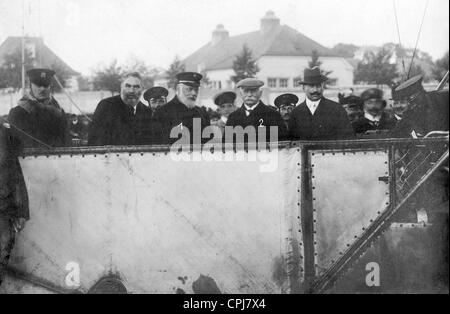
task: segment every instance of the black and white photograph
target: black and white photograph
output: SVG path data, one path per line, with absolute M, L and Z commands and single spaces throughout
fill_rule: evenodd
M 276 311 L 274 295 L 350 294 L 449 294 L 449 114 L 449 0 L 0 0 L 0 294 L 124 294 L 179 295 L 164 305 L 178 312 Z

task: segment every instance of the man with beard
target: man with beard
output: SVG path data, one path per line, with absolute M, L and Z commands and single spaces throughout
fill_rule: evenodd
M 363 100 L 364 106 L 363 104 L 364 115 L 352 123 L 353 128 L 356 134 L 363 134 L 372 131 L 377 131 L 390 130 L 394 128 L 396 124 L 396 120 L 387 113 L 384 110 L 386 106 L 386 101 L 383 100 L 383 91 L 376 88 L 372 88 L 365 91 L 361 94 L 361 99 Z
M 146 136 L 150 127 L 152 114 L 151 109 L 140 102 L 143 87 L 141 78 L 138 73 L 131 73 L 125 76 L 121 84 L 121 88 L 120 95 L 107 98 L 100 101 L 94 113 L 88 138 L 88 145 L 92 146 L 115 145 L 135 145 L 144 144 Z
M 176 95 L 172 100 L 158 109 L 153 117 L 153 122 L 159 126 L 154 126 L 155 133 L 153 135 L 154 140 L 159 143 L 169 144 L 179 140 L 183 134 L 189 134 L 188 138 L 189 142 L 182 142 L 185 144 L 201 144 L 193 141 L 197 139 L 194 135 L 194 123 L 198 123 L 201 142 L 209 139 L 201 139 L 201 132 L 211 124 L 207 113 L 202 109 L 196 106 L 196 102 L 202 77 L 201 74 L 194 72 L 183 72 L 176 75 L 177 82 L 176 87 Z
M 262 96 L 262 92 L 261 87 L 265 84 L 262 81 L 254 78 L 247 78 L 238 82 L 236 86 L 243 100 L 243 105 L 238 109 L 229 115 L 226 125 L 234 128 L 239 126 L 243 128 L 243 132 L 242 136 L 238 136 L 239 132 L 235 129 L 236 136 L 233 135 L 234 137 L 233 141 L 239 141 L 238 137 L 242 138 L 245 142 L 255 142 L 259 140 L 258 135 L 265 127 L 266 142 L 282 140 L 286 138 L 287 134 L 287 130 L 284 122 L 280 114 L 275 110 L 266 105 L 260 100 Z M 245 130 L 248 126 L 253 127 L 255 139 L 248 138 L 253 134 Z M 277 138 L 273 133 L 271 137 L 271 127 L 277 127 Z M 225 141 L 229 140 L 226 133 L 225 134 Z M 227 132 L 227 128 L 225 128 L 225 132 Z
M 290 115 L 289 128 L 290 137 L 294 140 L 305 140 L 310 141 L 327 140 L 350 139 L 354 139 L 354 133 L 345 110 L 340 104 L 323 97 L 324 83 L 327 79 L 321 72 L 317 66 L 311 69 L 306 68 L 304 72 L 304 80 L 298 83 L 303 84 L 303 90 L 306 95 L 306 100 L 296 107 Z
M 45 148 L 63 146 L 67 143 L 68 137 L 68 130 L 66 116 L 64 111 L 52 96 L 51 91 L 51 81 L 55 73 L 53 70 L 36 68 L 27 71 L 30 83 L 30 92 L 20 99 L 17 106 L 12 109 L 9 113 L 8 120 L 10 124 L 14 142 L 21 147 Z
M 152 113 L 154 114 L 156 110 L 167 103 L 168 90 L 165 88 L 160 86 L 150 87 L 147 91 L 144 92 L 143 97 L 148 103 L 151 109 L 152 109 Z

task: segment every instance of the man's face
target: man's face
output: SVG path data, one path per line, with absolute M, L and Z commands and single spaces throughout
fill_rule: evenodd
M 321 99 L 323 95 L 323 90 L 324 90 L 322 82 L 321 84 L 307 84 L 303 85 L 303 90 L 305 93 L 307 98 L 311 101 L 317 101 Z
M 237 109 L 234 103 L 225 103 L 220 106 L 222 107 L 219 107 L 218 111 L 221 115 L 222 116 L 228 117 L 229 115 Z
M 139 101 L 140 97 L 142 93 L 142 85 L 140 79 L 135 77 L 128 77 L 122 82 L 121 87 L 121 97 L 124 103 L 133 107 L 135 107 Z
M 348 118 L 349 118 L 350 122 L 352 122 L 356 121 L 359 117 L 363 116 L 363 114 L 362 110 L 349 105 L 344 105 L 344 109 L 346 110 Z
M 262 95 L 262 90 L 259 88 L 254 88 L 242 87 L 240 88 L 239 88 L 241 96 L 243 100 L 244 104 L 245 104 L 250 107 L 252 107 L 258 103 Z
M 181 83 L 177 85 L 177 96 L 179 100 L 189 108 L 193 108 L 195 106 L 198 95 L 199 87 L 187 85 Z
M 295 105 L 294 104 L 290 104 L 288 105 L 284 105 L 280 107 L 280 114 L 285 121 L 289 120 L 289 118 L 290 114 L 295 107 Z
M 165 104 L 166 104 L 166 98 L 164 97 L 160 97 L 156 98 L 151 98 L 149 101 L 150 107 L 153 109 L 155 109 Z
M 407 100 L 395 100 L 392 105 L 393 110 L 395 114 L 401 118 L 402 118 L 404 113 L 408 106 L 408 104 Z
M 48 86 L 42 86 L 31 83 L 31 93 L 36 99 L 41 101 L 46 100 L 50 98 L 51 90 L 50 85 Z
M 364 102 L 364 111 L 372 115 L 373 116 L 377 116 L 383 111 L 384 107 L 383 101 L 380 99 L 372 98 L 365 101 Z

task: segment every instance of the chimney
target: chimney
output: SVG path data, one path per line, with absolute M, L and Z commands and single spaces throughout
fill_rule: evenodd
M 221 41 L 229 37 L 229 33 L 224 27 L 224 25 L 220 24 L 219 24 L 213 32 L 212 35 L 212 39 L 211 44 L 214 45 L 215 45 Z
M 276 17 L 274 12 L 270 10 L 271 11 L 267 11 L 265 15 L 261 20 L 261 32 L 264 33 L 270 32 L 271 30 L 280 25 L 280 19 Z

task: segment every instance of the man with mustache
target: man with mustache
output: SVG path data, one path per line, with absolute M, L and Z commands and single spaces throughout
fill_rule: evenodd
M 254 128 L 256 137 L 253 139 L 248 138 L 250 133 L 249 134 L 244 134 L 244 142 L 254 142 L 258 141 L 258 135 L 262 128 L 265 128 L 266 142 L 273 141 L 284 140 L 287 135 L 287 130 L 284 121 L 279 113 L 275 110 L 266 105 L 261 101 L 262 93 L 261 87 L 265 84 L 263 81 L 253 78 L 247 78 L 238 82 L 236 86 L 240 93 L 243 103 L 241 107 L 229 115 L 226 126 L 236 127 L 239 126 L 243 128 L 245 133 L 245 128 L 249 126 Z M 276 137 L 272 133 L 272 139 L 270 135 L 271 127 L 277 127 L 278 132 Z M 236 141 L 237 137 L 234 137 L 233 141 Z M 227 137 L 225 135 L 225 141 L 227 141 Z
M 317 66 L 313 68 L 304 70 L 304 79 L 298 83 L 303 84 L 303 90 L 306 95 L 306 100 L 296 107 L 291 113 L 289 123 L 289 133 L 292 140 L 318 141 L 323 140 L 354 139 L 354 133 L 345 110 L 340 104 L 323 97 L 324 83 L 327 79 L 321 72 Z
M 68 126 L 64 110 L 59 105 L 52 95 L 51 82 L 55 73 L 52 69 L 35 68 L 26 72 L 29 78 L 30 86 L 29 92 L 19 100 L 18 105 L 9 111 L 8 121 L 10 122 L 11 130 L 14 139 L 14 143 L 20 147 L 46 148 L 50 147 L 65 146 L 68 140 Z
M 183 72 L 176 75 L 177 82 L 176 85 L 176 94 L 174 98 L 166 104 L 160 107 L 156 112 L 152 120 L 154 124 L 153 130 L 156 130 L 152 137 L 159 143 L 168 144 L 180 140 L 183 133 L 189 131 L 190 138 L 186 138 L 190 143 L 185 142 L 184 144 L 201 144 L 194 142 L 194 119 L 198 119 L 201 132 L 210 125 L 210 121 L 207 112 L 196 105 L 202 75 L 195 72 Z M 177 137 L 171 137 L 171 131 L 173 134 L 178 133 Z M 208 139 L 201 139 L 202 142 Z M 172 132 L 172 130 L 177 131 L 179 132 Z
M 120 95 L 110 97 L 100 101 L 94 113 L 88 137 L 88 145 L 92 146 L 115 145 L 136 145 L 145 144 L 146 135 L 150 128 L 152 113 L 151 109 L 139 101 L 143 90 L 142 81 L 139 73 L 134 72 L 126 75 L 122 81 Z

